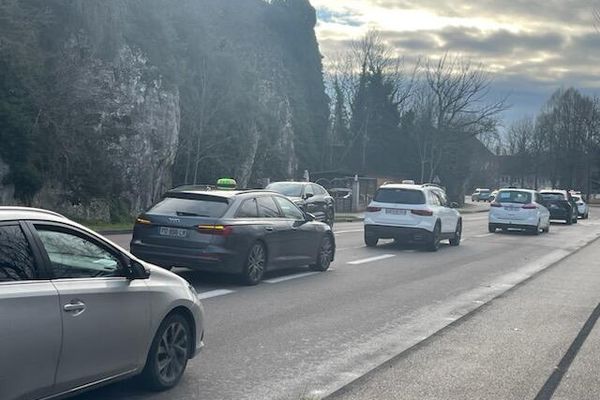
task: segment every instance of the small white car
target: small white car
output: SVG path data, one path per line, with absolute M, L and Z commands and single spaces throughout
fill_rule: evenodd
M 494 234 L 498 228 L 505 231 L 509 229 L 515 229 L 527 231 L 537 235 L 542 231 L 546 233 L 550 231 L 550 212 L 543 204 L 543 200 L 540 194 L 536 190 L 518 189 L 501 189 L 498 193 L 495 200 L 491 204 L 489 215 L 489 232 Z
M 364 242 L 369 247 L 375 247 L 380 239 L 394 239 L 400 242 L 411 242 L 425 244 L 429 250 L 435 251 L 439 250 L 441 240 L 449 240 L 452 246 L 458 246 L 461 240 L 462 232 L 462 219 L 460 214 L 456 209 L 459 205 L 455 203 L 450 204 L 443 189 L 434 185 L 394 184 L 387 184 L 380 187 L 377 191 L 365 214 L 364 229 Z
M 588 205 L 580 194 L 574 194 L 572 196 L 576 203 L 578 208 L 578 212 L 579 216 L 583 219 L 588 219 L 589 215 L 589 205 Z

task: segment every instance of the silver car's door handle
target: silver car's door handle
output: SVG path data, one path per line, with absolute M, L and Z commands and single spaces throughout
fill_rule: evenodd
M 271 232 L 275 229 L 272 227 L 265 227 L 265 230 L 269 232 Z
M 71 302 L 73 303 L 65 304 L 62 309 L 66 312 L 81 312 L 85 310 L 86 309 L 86 305 L 82 302 Z

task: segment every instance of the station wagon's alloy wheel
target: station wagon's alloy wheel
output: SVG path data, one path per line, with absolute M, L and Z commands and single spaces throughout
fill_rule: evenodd
M 310 266 L 311 269 L 317 271 L 326 271 L 330 266 L 333 255 L 334 248 L 332 240 L 329 236 L 325 236 L 321 243 L 317 260 L 317 263 Z
M 258 284 L 261 280 L 264 274 L 266 268 L 267 258 L 266 251 L 264 247 L 261 243 L 255 243 L 251 248 L 249 252 L 244 271 L 243 277 L 246 284 L 250 285 L 254 285 Z
M 190 354 L 191 331 L 188 322 L 180 315 L 171 315 L 160 326 L 155 337 L 149 353 L 146 366 L 142 374 L 143 379 L 150 388 L 156 390 L 164 390 L 175 386 L 181 378 L 185 370 Z

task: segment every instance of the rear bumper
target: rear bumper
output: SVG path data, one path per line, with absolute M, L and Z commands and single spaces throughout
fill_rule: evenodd
M 223 248 L 212 246 L 204 250 L 200 250 L 177 248 L 148 244 L 135 240 L 130 243 L 131 253 L 137 257 L 147 262 L 163 267 L 184 267 L 196 270 L 211 272 L 234 273 L 240 273 L 242 270 L 242 263 L 237 255 Z
M 527 230 L 532 230 L 536 229 L 537 225 L 527 224 L 522 222 L 520 223 L 491 223 L 490 221 L 490 225 L 498 229 L 506 229 Z
M 365 225 L 364 230 L 366 235 L 373 236 L 382 239 L 394 239 L 399 241 L 416 242 L 429 242 L 432 238 L 433 233 L 423 228 L 407 227 L 400 227 L 376 225 Z
M 550 209 L 550 219 L 566 219 L 570 217 L 570 212 L 566 210 L 562 209 Z

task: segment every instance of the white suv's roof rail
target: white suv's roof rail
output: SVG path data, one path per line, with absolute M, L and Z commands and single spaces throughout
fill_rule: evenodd
M 66 217 L 56 212 L 43 209 L 27 207 L 11 206 L 0 206 L 0 212 L 5 211 L 13 211 L 18 212 L 16 211 L 25 212 L 33 212 L 45 214 L 55 216 L 55 217 L 66 218 Z
M 441 186 L 437 184 L 429 183 L 424 183 L 426 184 L 422 184 L 421 187 L 433 187 L 438 188 L 443 190 L 445 189 Z

